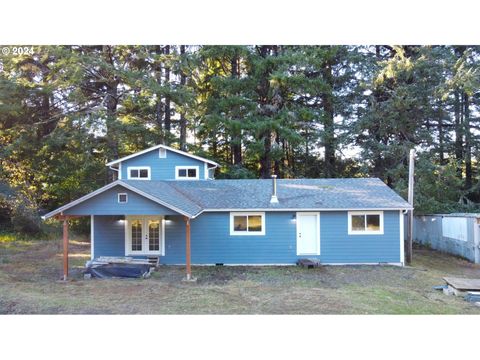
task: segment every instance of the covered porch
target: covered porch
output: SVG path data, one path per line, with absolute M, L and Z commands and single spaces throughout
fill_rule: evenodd
M 54 218 L 63 223 L 63 279 L 68 280 L 68 274 L 69 221 L 78 217 L 90 217 L 91 227 L 91 259 L 101 256 L 108 256 L 146 258 L 152 256 L 158 257 L 161 263 L 167 252 L 175 258 L 176 264 L 186 264 L 186 280 L 192 280 L 191 267 L 191 247 L 190 243 L 191 233 L 191 222 L 194 215 L 175 205 L 170 205 L 176 200 L 169 198 L 167 194 L 161 199 L 139 190 L 131 185 L 120 182 L 115 182 L 104 187 L 45 215 L 43 219 Z M 171 250 L 167 248 L 170 242 L 173 246 Z M 169 199 L 168 204 L 163 198 Z
M 179 215 L 174 216 L 170 215 L 90 215 L 91 231 L 90 235 L 91 243 L 91 260 L 108 257 L 144 259 L 146 260 L 154 258 L 158 259 L 158 263 L 162 264 L 166 256 L 167 238 L 173 244 L 170 258 L 176 259 L 176 263 L 185 264 L 186 275 L 185 280 L 192 280 L 191 263 L 191 218 Z M 80 215 L 64 215 L 54 217 L 63 223 L 63 280 L 68 280 L 69 272 L 68 258 L 69 254 L 69 222 L 73 219 L 80 217 Z M 169 231 L 169 227 L 173 227 L 173 231 Z M 183 254 L 179 253 L 183 250 Z

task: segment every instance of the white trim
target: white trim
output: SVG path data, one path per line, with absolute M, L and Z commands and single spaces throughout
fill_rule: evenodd
M 405 264 L 404 251 L 404 216 L 403 211 L 399 211 L 400 221 L 400 225 L 399 223 L 400 229 L 400 261 L 403 266 Z
M 383 208 L 379 209 L 369 208 L 259 208 L 255 209 L 249 208 L 226 208 L 212 209 L 206 208 L 208 209 L 203 209 L 199 212 L 191 217 L 192 219 L 196 218 L 205 212 L 230 212 L 234 211 L 239 212 L 249 212 L 253 211 L 272 212 L 294 212 L 298 211 L 303 212 L 307 212 L 311 211 L 316 212 L 325 212 L 340 211 L 344 212 L 349 211 L 401 211 L 408 210 L 414 208 Z
M 127 239 L 128 239 L 129 229 L 129 221 L 128 216 L 125 216 L 124 225 L 124 256 L 128 256 L 129 251 L 129 247 Z
M 118 192 L 117 197 L 118 204 L 127 204 L 128 202 L 128 193 L 119 193 Z M 126 201 L 124 202 L 120 201 L 120 197 L 121 195 L 125 195 L 126 197 Z
M 348 211 L 348 235 L 383 235 L 384 233 L 384 215 L 383 211 Z M 360 231 L 356 230 L 352 230 L 352 226 L 351 219 L 352 215 L 379 215 L 380 219 L 379 218 L 380 224 L 380 229 L 376 231 L 370 230 Z
M 94 215 L 92 215 L 90 216 L 91 222 L 91 232 L 90 236 L 91 246 L 91 260 L 95 259 L 94 258 Z
M 118 185 L 123 187 L 148 199 L 152 200 L 152 201 L 168 208 L 180 214 L 188 217 L 193 218 L 192 215 L 184 211 L 142 191 L 138 189 L 119 180 L 113 182 L 84 196 L 65 205 L 42 216 L 42 219 L 45 220 L 49 218 L 91 198 Z
M 130 180 L 151 180 L 151 167 L 149 166 L 130 166 L 128 167 L 127 168 L 127 179 Z M 148 177 L 146 178 L 140 177 L 140 171 L 142 170 L 148 170 Z M 138 170 L 139 177 L 131 177 L 131 170 Z
M 259 266 L 263 267 L 272 266 L 270 267 L 279 266 L 283 266 L 288 267 L 297 266 L 297 264 L 295 263 L 260 263 L 256 264 L 246 263 L 231 263 L 233 264 L 226 263 L 222 263 L 222 266 L 228 267 L 229 266 Z M 203 267 L 211 266 L 215 266 L 218 264 L 216 263 L 191 263 L 192 266 Z M 162 264 L 162 266 L 185 266 L 185 263 L 175 263 L 173 264 Z
M 279 263 L 271 264 L 267 263 L 251 264 L 244 264 L 238 263 L 240 264 L 235 263 L 233 264 L 223 264 L 223 266 L 260 266 L 264 267 L 269 266 L 297 266 L 296 262 L 292 264 L 288 263 Z M 213 266 L 217 265 L 214 262 Z M 197 264 L 196 266 L 198 266 Z
M 153 256 L 151 255 L 164 256 L 165 254 L 165 237 L 164 218 L 163 216 L 141 215 L 130 215 L 125 217 L 125 236 L 124 240 L 125 246 L 125 256 Z M 149 251 L 148 248 L 148 220 L 159 220 L 159 234 L 161 243 L 159 245 L 159 251 Z M 142 251 L 131 251 L 131 237 L 130 224 L 132 220 L 140 220 L 142 223 Z
M 165 216 L 162 216 L 161 224 L 162 226 L 162 230 L 161 228 L 162 234 L 162 241 L 161 252 L 161 256 L 165 256 L 165 241 L 166 243 L 165 234 Z
M 320 266 L 400 266 L 398 267 L 404 266 L 400 263 L 390 262 L 385 262 L 357 263 L 324 263 L 320 262 Z M 246 266 L 250 267 L 259 266 L 263 267 L 286 266 L 284 267 L 291 266 L 297 266 L 296 263 L 260 263 L 256 264 L 248 263 L 236 263 L 228 264 L 230 263 L 225 263 L 222 265 L 226 267 L 229 266 Z M 193 263 L 190 265 L 199 267 L 206 266 L 215 266 L 217 263 Z M 185 263 L 176 263 L 174 264 L 164 264 L 161 266 L 185 266 Z
M 204 163 L 204 179 L 207 180 L 208 180 L 208 167 L 207 163 Z
M 149 152 L 160 148 L 161 147 L 166 149 L 167 150 L 178 153 L 185 156 L 195 159 L 200 161 L 209 163 L 213 165 L 219 166 L 219 164 L 213 161 L 194 155 L 188 153 L 180 150 L 178 150 L 162 144 L 161 144 L 146 149 L 141 151 L 121 158 L 107 163 L 106 166 L 110 166 L 115 164 L 132 158 Z
M 121 180 L 122 178 L 122 163 L 119 163 L 118 172 L 118 179 Z
M 265 213 L 263 212 L 230 212 L 230 235 L 233 236 L 264 236 L 266 232 L 265 223 Z M 262 231 L 258 232 L 252 231 L 248 231 L 248 216 L 261 216 Z M 235 231 L 234 228 L 234 216 L 247 216 L 247 230 L 245 231 Z
M 175 166 L 175 180 L 199 180 L 199 166 Z M 188 177 L 188 170 L 190 170 L 191 169 L 195 169 L 196 171 L 196 176 L 194 177 Z M 178 173 L 179 173 L 179 170 L 187 170 L 187 177 L 180 177 Z
M 202 210 L 202 212 L 222 212 L 239 211 L 243 212 L 254 211 L 261 211 L 265 212 L 276 211 L 288 211 L 297 212 L 295 211 L 305 212 L 314 211 L 312 212 L 327 211 L 391 211 L 408 210 L 412 208 L 281 208 L 275 207 L 277 208 L 217 208 L 219 209 L 211 208 L 207 208 Z
M 311 256 L 320 255 L 320 213 L 318 212 L 297 212 L 295 216 L 296 216 L 296 244 L 297 250 L 296 252 L 297 256 Z M 299 231 L 299 216 L 303 216 L 301 215 L 315 215 L 316 217 L 316 230 L 317 244 L 316 242 L 317 248 L 317 252 L 313 253 L 299 253 L 298 251 L 299 235 L 298 229 Z
M 162 158 L 167 158 L 167 150 L 163 147 L 161 147 L 157 150 L 159 150 L 159 158 L 164 159 Z M 163 157 L 162 154 L 162 149 L 163 151 Z
M 321 265 L 332 266 L 356 266 L 360 265 L 375 266 L 403 266 L 403 264 L 398 262 L 362 262 L 358 263 L 321 263 Z

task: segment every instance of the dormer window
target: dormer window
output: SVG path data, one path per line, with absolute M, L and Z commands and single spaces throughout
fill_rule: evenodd
M 198 180 L 199 178 L 199 167 L 197 166 L 176 166 L 176 172 L 175 179 L 178 180 Z
M 166 158 L 167 156 L 167 152 L 165 148 L 159 148 L 159 158 Z
M 150 167 L 128 167 L 127 172 L 128 170 L 128 179 L 143 180 L 150 180 Z

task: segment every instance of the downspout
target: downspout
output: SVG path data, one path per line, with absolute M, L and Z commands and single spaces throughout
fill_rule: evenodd
M 213 169 L 213 173 L 212 180 L 216 179 L 215 178 L 215 170 L 218 166 L 219 165 L 214 165 L 213 168 L 209 168 L 212 169 Z
M 120 173 L 118 168 L 115 168 L 111 166 L 109 166 L 109 169 L 113 170 L 117 172 L 117 179 L 120 179 Z
M 208 167 L 207 165 L 207 171 L 211 171 L 209 170 L 212 169 L 214 170 L 220 166 L 217 165 L 212 166 L 214 167 Z M 207 175 L 208 180 L 213 180 L 215 179 L 214 174 L 215 171 L 213 171 L 213 176 L 211 178 Z

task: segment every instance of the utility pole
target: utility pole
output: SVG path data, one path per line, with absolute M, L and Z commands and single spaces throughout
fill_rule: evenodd
M 408 191 L 408 202 L 412 207 L 412 209 L 408 211 L 408 219 L 407 240 L 405 252 L 406 254 L 406 261 L 409 265 L 412 261 L 412 257 L 413 229 L 413 208 L 414 186 L 414 160 L 415 152 L 412 148 L 409 155 L 409 168 Z

